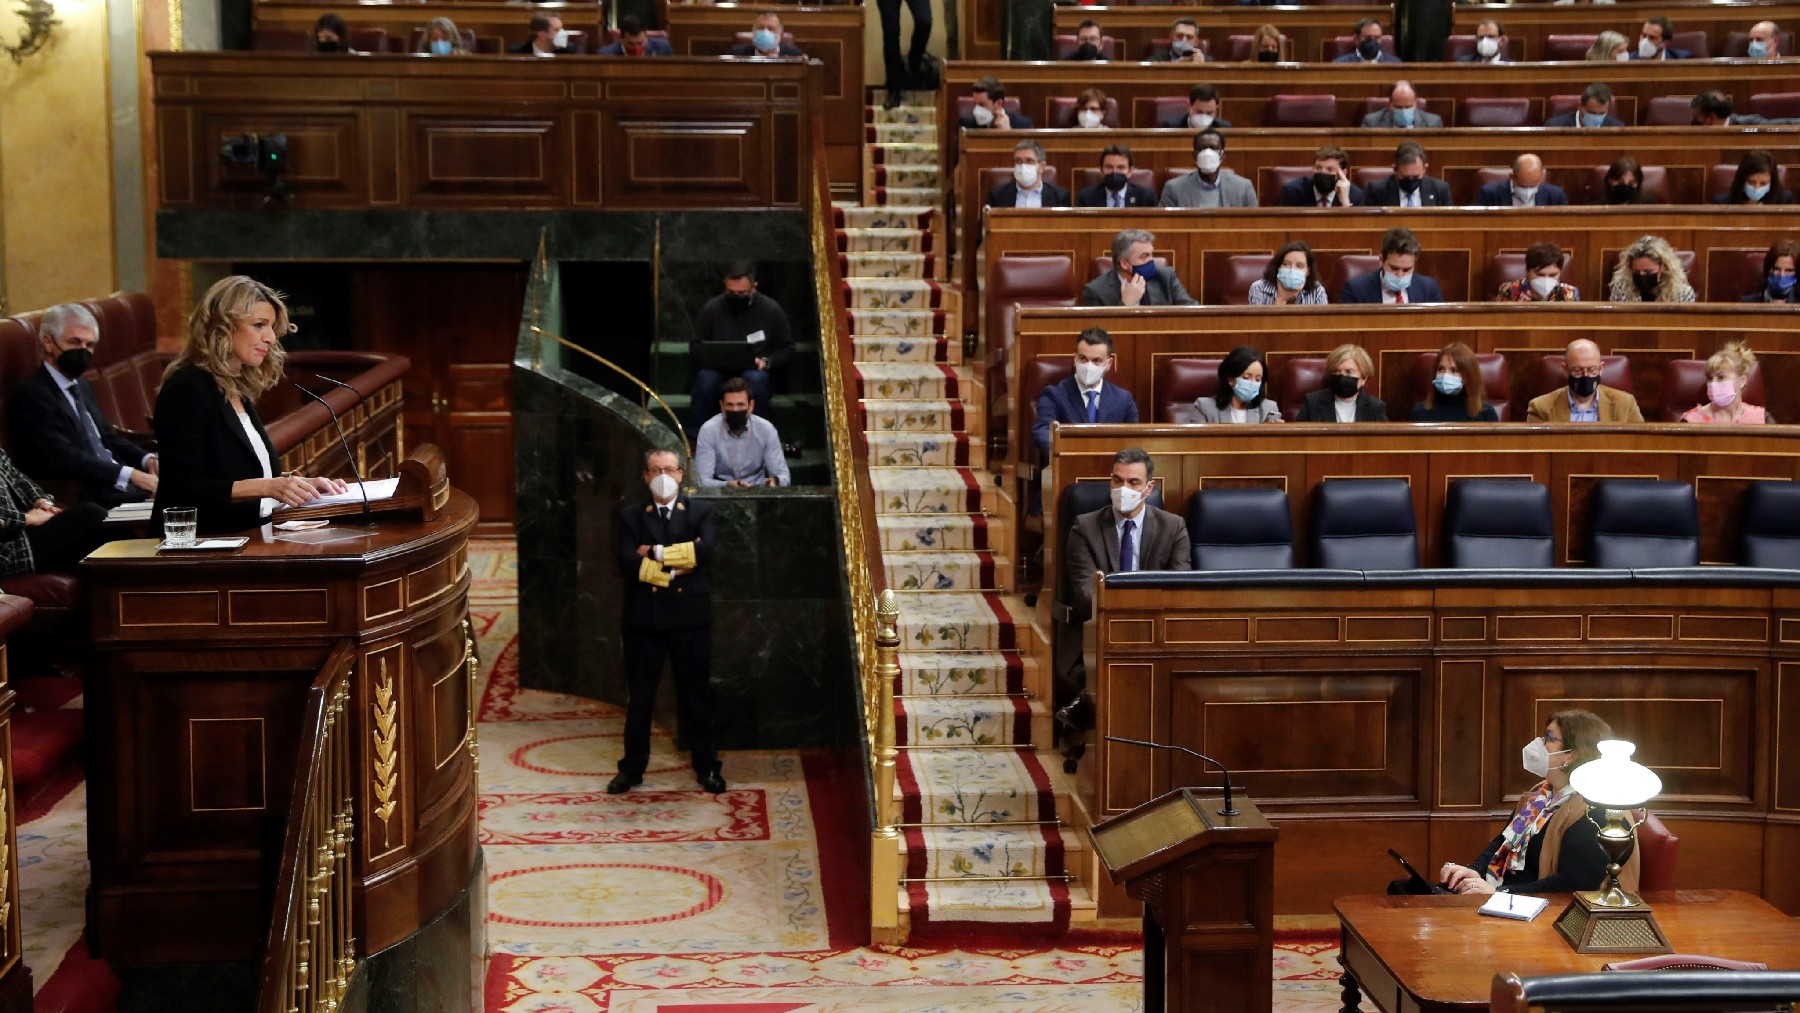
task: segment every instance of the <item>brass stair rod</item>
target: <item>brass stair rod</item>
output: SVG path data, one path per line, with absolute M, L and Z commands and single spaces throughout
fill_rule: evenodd
M 600 363 L 636 385 L 642 392 L 657 403 L 665 412 L 680 438 L 685 471 L 691 463 L 690 445 L 684 428 L 675 412 L 656 392 L 633 374 L 602 356 L 563 337 L 542 329 L 534 324 L 530 329 L 541 338 L 547 338 L 563 346 Z

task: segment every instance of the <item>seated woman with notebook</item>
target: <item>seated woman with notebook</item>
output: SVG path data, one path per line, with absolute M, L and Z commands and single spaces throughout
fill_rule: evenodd
M 247 276 L 231 276 L 211 285 L 191 315 L 187 343 L 168 369 L 156 401 L 154 421 L 162 472 L 153 507 L 153 525 L 160 529 L 163 511 L 172 507 L 194 507 L 200 533 L 242 531 L 264 523 L 278 504 L 299 506 L 326 494 L 345 492 L 345 484 L 335 479 L 279 474 L 279 458 L 255 410 L 254 400 L 285 378 L 281 338 L 293 330 L 280 294 Z
M 1599 756 L 1596 744 L 1614 736 L 1605 721 L 1587 710 L 1567 709 L 1556 712 L 1547 720 L 1543 736 L 1523 748 L 1524 767 L 1543 780 L 1523 794 L 1506 827 L 1469 867 L 1447 862 L 1439 872 L 1439 880 L 1451 893 L 1490 894 L 1500 890 L 1516 893 L 1560 893 L 1598 889 L 1605 879 L 1608 862 L 1596 838 L 1596 821 L 1588 819 L 1589 804 L 1570 787 L 1570 772 Z M 1635 848 L 1619 875 L 1620 885 L 1629 892 L 1637 889 L 1640 861 Z

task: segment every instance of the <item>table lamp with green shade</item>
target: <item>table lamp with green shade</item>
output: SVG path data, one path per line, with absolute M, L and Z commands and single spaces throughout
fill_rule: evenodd
M 1580 953 L 1671 953 L 1672 949 L 1643 898 L 1621 889 L 1617 876 L 1634 849 L 1636 831 L 1648 814 L 1631 823 L 1631 810 L 1641 806 L 1661 792 L 1661 780 L 1653 771 L 1632 759 L 1636 745 L 1625 740 L 1609 739 L 1596 744 L 1601 757 L 1578 767 L 1570 775 L 1570 785 L 1590 805 L 1588 819 L 1594 822 L 1594 809 L 1606 811 L 1606 824 L 1598 826 L 1597 842 L 1609 861 L 1606 879 L 1599 890 L 1579 892 L 1555 923 L 1556 930 Z

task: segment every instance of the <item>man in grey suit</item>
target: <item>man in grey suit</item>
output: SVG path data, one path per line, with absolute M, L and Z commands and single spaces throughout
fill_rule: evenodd
M 1154 485 L 1154 462 L 1143 449 L 1127 448 L 1116 453 L 1110 476 L 1111 501 L 1108 506 L 1078 516 L 1068 539 L 1064 566 L 1073 598 L 1068 604 L 1075 621 L 1085 621 L 1092 613 L 1095 571 L 1108 573 L 1147 570 L 1192 570 L 1190 543 L 1184 520 L 1175 514 L 1149 506 L 1146 501 Z
M 1257 207 L 1258 203 L 1254 185 L 1228 168 L 1222 168 L 1222 159 L 1226 141 L 1222 134 L 1210 129 L 1196 134 L 1193 144 L 1197 171 L 1174 177 L 1163 188 L 1159 203 L 1166 207 Z
M 1393 175 L 1369 186 L 1365 192 L 1368 205 L 1390 207 L 1444 207 L 1454 205 L 1450 188 L 1446 181 L 1428 175 L 1429 166 L 1425 150 L 1417 142 L 1409 140 L 1401 143 L 1396 149 Z
M 1113 268 L 1088 283 L 1082 290 L 1081 305 L 1114 306 L 1199 305 L 1185 289 L 1172 268 L 1155 265 L 1153 251 L 1154 235 L 1146 230 L 1126 229 L 1116 235 L 1110 247 Z
M 1364 116 L 1361 126 L 1365 128 L 1413 128 L 1434 129 L 1443 128 L 1442 116 L 1420 109 L 1415 90 L 1408 80 L 1399 80 L 1391 87 L 1388 107 Z

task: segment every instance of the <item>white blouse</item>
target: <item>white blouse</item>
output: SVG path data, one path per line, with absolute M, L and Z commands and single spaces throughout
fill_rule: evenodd
M 247 438 L 261 466 L 264 478 L 273 478 L 272 465 L 266 445 L 247 412 L 238 412 L 237 417 L 245 432 Z M 264 497 L 260 499 L 260 516 L 265 519 L 269 518 L 278 501 L 272 498 Z

